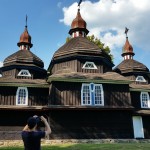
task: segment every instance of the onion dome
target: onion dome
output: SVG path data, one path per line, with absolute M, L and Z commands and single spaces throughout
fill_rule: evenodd
M 30 49 L 33 45 L 31 42 L 31 37 L 28 32 L 27 27 L 26 25 L 25 28 L 25 29 L 23 33 L 21 34 L 20 39 L 20 40 L 17 44 L 20 48 L 20 50 L 30 50 Z
M 73 37 L 77 37 L 80 36 L 85 37 L 88 33 L 89 32 L 86 28 L 86 23 L 81 16 L 80 11 L 80 10 L 79 8 L 76 16 L 76 17 L 72 22 L 70 32 L 69 30 L 69 34 Z
M 130 44 L 127 36 L 127 33 L 129 29 L 126 28 L 125 32 L 126 34 L 126 41 L 124 47 L 123 45 L 122 57 L 124 57 L 124 60 L 116 67 L 115 67 L 114 71 L 115 71 L 122 74 L 125 73 L 141 72 L 149 72 L 149 69 L 143 64 L 135 60 L 133 60 L 133 58 L 134 54 L 132 45 Z
M 129 59 L 133 59 L 133 56 L 136 54 L 134 54 L 132 45 L 129 43 L 128 37 L 126 37 L 126 41 L 124 46 L 123 47 L 122 51 L 122 55 L 124 58 L 124 60 Z
M 80 11 L 80 9 L 78 9 L 77 16 L 76 17 L 72 22 L 71 26 L 72 30 L 74 28 L 86 28 L 86 23 L 81 16 Z
M 16 44 L 20 47 L 20 50 L 7 57 L 4 61 L 4 67 L 7 66 L 17 65 L 21 66 L 19 65 L 26 66 L 36 66 L 42 68 L 44 67 L 44 64 L 42 60 L 31 52 L 30 49 L 32 46 L 31 40 L 31 36 L 29 34 L 27 29 L 27 25 L 26 24 L 24 32 L 22 33 L 20 37 L 20 41 Z

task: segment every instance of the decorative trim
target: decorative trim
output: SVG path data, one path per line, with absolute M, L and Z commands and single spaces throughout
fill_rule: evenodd
M 89 61 L 85 62 L 85 63 L 82 68 L 83 69 L 97 69 L 97 67 L 94 62 L 87 62 Z
M 136 79 L 136 81 L 141 82 L 146 82 L 145 78 L 142 76 L 137 76 Z
M 22 69 L 18 74 L 17 76 L 24 76 L 31 77 L 31 75 L 29 71 L 24 69 Z

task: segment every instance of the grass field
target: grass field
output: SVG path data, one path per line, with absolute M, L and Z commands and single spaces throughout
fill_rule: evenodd
M 56 145 L 42 146 L 42 150 L 150 150 L 150 143 L 116 143 L 114 144 L 62 144 Z M 23 147 L 0 147 L 0 150 L 23 150 Z

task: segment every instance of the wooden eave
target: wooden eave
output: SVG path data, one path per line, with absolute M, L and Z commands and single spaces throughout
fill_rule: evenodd
M 150 89 L 137 88 L 129 88 L 129 92 L 130 91 L 143 92 L 150 92 Z
M 25 87 L 31 87 L 44 88 L 48 88 L 49 86 L 45 79 L 18 79 L 9 77 L 5 78 L 6 77 L 1 77 L 0 80 L 0 86 L 4 86 L 8 87 L 6 86 L 12 87 L 16 87 L 20 86 Z
M 131 91 L 144 92 L 150 92 L 150 84 L 137 84 L 133 83 L 131 84 L 130 85 L 129 91 L 130 90 Z
M 133 111 L 134 109 L 135 108 L 131 106 L 121 107 L 117 106 L 119 107 L 113 106 L 76 106 L 62 105 L 51 105 L 49 106 L 48 106 L 44 109 L 53 110 L 95 110 L 99 111 L 108 110 L 115 110 L 113 111 L 118 110 L 129 110 Z
M 70 73 L 68 73 L 64 72 L 66 73 L 54 74 L 50 76 L 49 75 L 47 82 L 49 82 L 49 83 L 53 81 L 70 82 L 78 82 L 91 83 L 89 82 L 97 83 L 101 83 L 118 84 L 129 84 L 133 81 L 131 80 L 129 80 L 122 76 L 114 72 L 109 72 L 102 74 L 96 73 L 98 74 L 86 73 L 78 73 L 80 72 L 72 73 L 74 72 Z
M 150 109 L 144 109 L 140 110 L 136 110 L 134 113 L 134 115 L 150 115 Z
M 16 106 L 8 105 L 0 105 L 0 111 L 3 110 L 16 110 L 27 111 L 25 110 L 32 111 L 41 111 L 46 107 L 44 106 L 22 106 L 14 105 Z
M 82 79 L 70 78 L 72 79 L 64 78 L 60 78 L 62 77 L 58 78 L 52 77 L 54 78 L 48 78 L 47 82 L 49 82 L 49 83 L 53 81 L 69 82 L 80 82 L 84 83 L 82 82 L 87 83 L 92 83 L 90 82 L 97 83 L 102 83 L 117 84 L 129 84 L 129 81 L 125 81 L 119 80 L 121 81 L 117 80 L 106 80 L 96 79 L 98 80 L 92 79 Z
M 131 106 L 121 107 L 117 106 L 119 107 L 113 106 L 77 106 L 61 105 L 57 105 L 41 106 L 20 106 L 4 105 L 0 105 L 0 110 L 15 110 L 20 111 L 18 110 L 24 111 L 28 110 L 29 111 L 42 111 L 57 110 L 89 110 L 104 111 L 106 110 L 110 111 L 114 110 L 113 111 L 121 110 L 126 111 L 133 111 L 134 109 L 135 108 Z
M 32 84 L 18 83 L 0 83 L 0 86 L 11 87 L 29 87 L 42 88 L 49 88 L 49 85 L 47 84 Z

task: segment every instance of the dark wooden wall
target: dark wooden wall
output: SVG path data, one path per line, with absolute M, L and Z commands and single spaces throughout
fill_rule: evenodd
M 76 106 L 81 105 L 81 91 L 82 83 L 77 83 L 59 82 L 53 82 L 51 86 L 50 87 L 50 98 L 49 105 L 71 105 L 69 106 L 74 105 Z M 128 85 L 123 85 L 105 84 L 101 84 L 103 85 L 104 95 L 104 105 L 107 106 L 130 106 L 131 104 L 131 100 L 130 96 L 129 89 Z M 118 87 L 119 85 L 119 89 Z
M 27 123 L 27 119 L 32 116 L 36 115 L 40 116 L 42 115 L 47 116 L 46 112 L 38 110 L 2 110 L 0 109 L 0 140 L 20 140 L 21 138 L 21 132 L 24 127 Z M 43 126 L 42 121 L 40 125 L 43 129 L 44 124 Z
M 24 76 L 18 76 L 18 73 L 22 70 L 20 69 L 12 69 L 5 71 L 2 72 L 2 76 L 15 78 L 22 79 L 42 79 L 46 78 L 46 71 L 42 70 L 44 71 L 41 71 L 37 69 L 38 70 L 33 70 L 33 68 L 29 67 L 31 68 L 26 67 L 26 71 L 27 70 L 30 72 L 31 76 L 32 77 Z
M 133 134 L 132 119 L 130 112 L 124 111 L 107 111 L 75 110 L 51 110 L 48 112 L 37 112 L 37 110 L 29 111 L 7 111 L 7 113 L 5 113 L 5 111 L 0 110 L 0 119 L 1 117 L 0 126 L 0 140 L 10 140 L 21 139 L 21 132 L 23 128 L 26 124 L 27 120 L 30 116 L 37 115 L 45 115 L 49 116 L 49 120 L 52 131 L 52 134 L 50 135 L 50 139 L 89 139 L 110 138 L 133 138 Z M 42 123 L 40 127 L 43 127 Z
M 47 88 L 28 88 L 28 105 L 31 106 L 31 105 L 34 106 L 40 106 L 47 105 L 48 103 L 49 96 L 48 95 L 49 89 Z M 16 105 L 16 97 L 17 87 L 6 87 L 2 86 L 4 87 L 0 87 L 0 105 Z
M 92 73 L 104 73 L 108 71 L 111 71 L 112 69 L 111 67 L 105 66 L 107 65 L 100 61 L 87 60 L 83 60 L 75 59 L 76 60 L 65 61 L 54 64 L 54 65 L 51 71 L 52 74 L 57 72 L 58 71 L 63 70 L 61 69 L 67 68 L 73 71 L 77 72 Z M 82 69 L 82 68 L 86 61 L 89 61 L 94 62 L 97 67 L 97 69 Z
M 125 84 L 102 84 L 103 86 L 104 93 L 104 97 L 105 105 L 114 106 L 131 106 L 131 98 L 129 90 L 129 85 Z
M 57 111 L 50 111 L 50 121 L 52 129 L 51 139 L 89 139 L 110 138 L 133 138 L 133 133 L 132 118 L 130 113 L 126 111 L 125 112 L 121 111 L 99 111 L 79 110 L 64 110 L 60 111 L 56 110 Z
M 137 91 L 131 91 L 131 93 L 132 105 L 137 109 L 141 109 L 141 103 L 140 96 L 141 92 L 139 91 L 135 92 Z
M 144 135 L 146 139 L 150 139 L 150 116 L 142 116 L 143 125 L 144 131 Z

